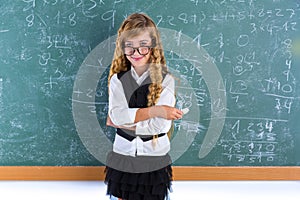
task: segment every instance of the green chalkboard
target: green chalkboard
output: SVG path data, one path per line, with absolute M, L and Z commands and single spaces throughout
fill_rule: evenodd
M 111 149 L 114 136 L 114 129 L 105 126 L 107 110 L 107 75 L 114 49 L 114 42 L 118 28 L 126 16 L 134 12 L 143 12 L 149 15 L 159 27 L 169 68 L 176 79 L 177 108 L 189 107 L 190 111 L 183 119 L 175 122 L 171 154 L 175 165 L 200 166 L 299 166 L 300 162 L 300 27 L 300 2 L 296 0 L 267 0 L 263 1 L 245 0 L 128 1 L 124 0 L 109 1 L 83 0 L 62 1 L 58 0 L 30 0 L 8 1 L 0 0 L 1 21 L 0 26 L 0 166 L 95 166 L 104 164 L 106 153 Z

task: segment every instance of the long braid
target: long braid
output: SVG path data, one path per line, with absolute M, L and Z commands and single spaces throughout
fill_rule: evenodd
M 162 89 L 163 73 L 167 73 L 167 70 L 166 63 L 159 35 L 159 34 L 160 33 L 156 32 L 157 35 L 156 48 L 153 48 L 153 52 L 150 59 L 151 63 L 149 67 L 150 69 L 150 76 L 152 83 L 149 87 L 149 93 L 147 97 L 148 102 L 148 106 L 151 106 L 156 104 L 159 98 L 163 88 Z

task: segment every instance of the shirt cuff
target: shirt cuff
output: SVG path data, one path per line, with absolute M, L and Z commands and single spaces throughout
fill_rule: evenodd
M 132 108 L 128 109 L 128 116 L 129 120 L 128 118 L 129 124 L 134 124 L 135 119 L 136 115 L 136 113 L 139 108 Z M 127 124 L 126 122 L 125 126 Z

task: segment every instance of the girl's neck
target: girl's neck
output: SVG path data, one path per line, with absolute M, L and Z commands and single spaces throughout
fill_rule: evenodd
M 141 66 L 137 67 L 134 67 L 134 69 L 138 76 L 141 76 L 144 72 L 148 70 L 148 66 Z

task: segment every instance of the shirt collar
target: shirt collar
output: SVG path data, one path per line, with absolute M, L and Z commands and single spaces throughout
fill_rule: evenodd
M 134 67 L 131 67 L 131 74 L 134 79 L 139 85 L 148 77 L 150 72 L 149 73 L 149 69 L 144 72 L 141 76 L 138 75 L 135 70 Z

